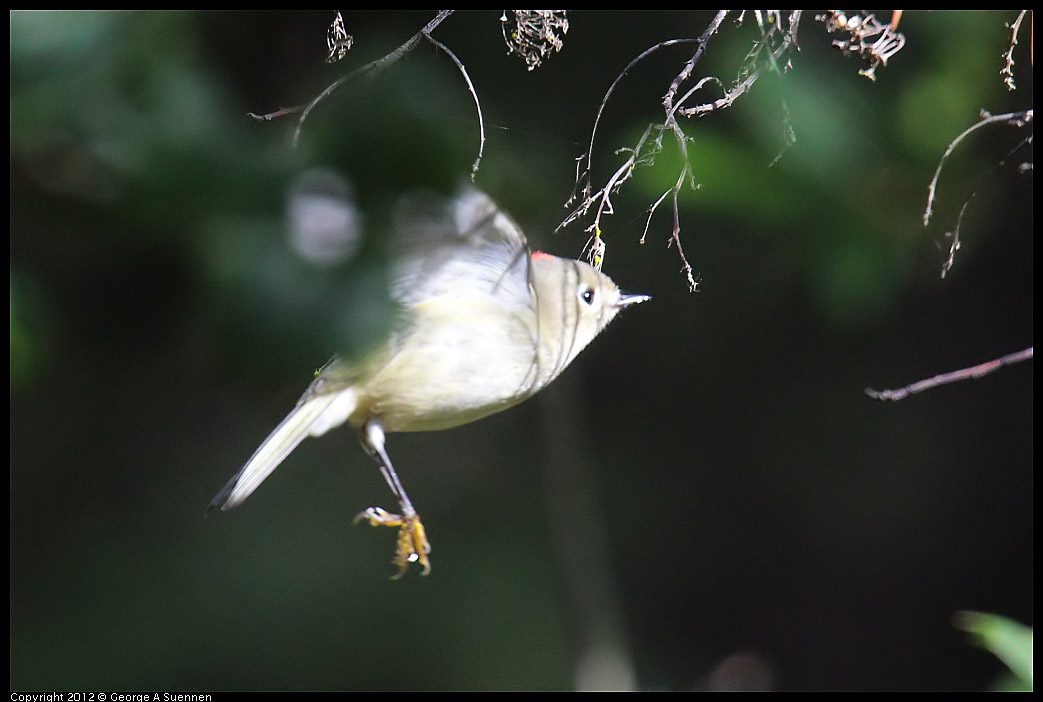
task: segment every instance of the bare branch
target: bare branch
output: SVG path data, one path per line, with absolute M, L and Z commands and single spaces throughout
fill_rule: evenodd
M 446 10 L 441 12 L 418 32 L 406 42 L 390 53 L 381 58 L 353 70 L 332 83 L 309 103 L 287 108 L 281 108 L 268 114 L 248 113 L 251 118 L 260 121 L 270 121 L 290 114 L 301 113 L 294 132 L 292 143 L 295 147 L 298 142 L 303 123 L 313 109 L 342 85 L 353 78 L 365 75 L 373 75 L 393 64 L 414 48 L 423 37 L 429 37 L 431 32 L 454 11 Z M 331 59 L 336 51 L 338 61 L 341 51 L 350 48 L 351 37 L 344 32 L 342 25 L 337 32 L 335 20 L 334 26 L 330 28 L 329 42 Z M 473 92 L 473 87 L 467 78 L 469 86 Z M 457 59 L 446 49 L 455 61 Z
M 722 10 L 717 14 L 697 41 L 698 46 L 695 52 L 672 82 L 663 100 L 664 108 L 668 114 L 672 114 L 673 99 L 681 83 L 688 79 L 696 64 L 701 57 L 710 39 L 718 30 L 728 11 Z
M 672 189 L 673 215 L 672 241 L 676 244 L 679 256 L 682 262 L 685 275 L 689 285 L 690 292 L 696 292 L 698 283 L 694 276 L 692 268 L 683 250 L 680 237 L 680 220 L 679 215 L 678 200 L 680 188 L 688 167 L 687 163 L 679 176 L 678 181 Z
M 277 118 L 290 114 L 300 112 L 304 106 L 303 105 L 286 108 L 281 108 L 270 113 L 262 114 L 253 113 L 253 112 L 248 113 L 248 116 L 259 121 L 271 121 Z
M 1019 128 L 1032 121 L 1033 110 L 1026 111 L 1007 113 L 999 115 L 992 115 L 987 112 L 983 111 L 981 120 L 965 130 L 952 141 L 946 149 L 930 182 L 927 203 L 923 217 L 924 227 L 928 226 L 932 214 L 937 185 L 944 164 L 959 143 L 970 134 L 980 128 L 989 124 L 1004 122 Z
M 799 25 L 801 10 L 791 13 L 788 29 L 779 45 L 767 53 L 767 64 L 756 64 L 756 60 L 765 48 L 769 46 L 777 27 L 782 26 L 776 10 L 773 23 L 765 30 L 759 11 L 754 13 L 763 32 L 762 39 L 756 43 L 747 56 L 746 66 L 753 62 L 754 68 L 746 77 L 725 93 L 723 97 L 711 103 L 706 103 L 693 107 L 680 107 L 695 90 L 690 90 L 677 104 L 676 111 L 683 116 L 699 116 L 712 111 L 729 107 L 761 77 L 766 66 L 779 75 L 784 71 L 778 64 L 778 60 L 796 44 L 796 30 Z
M 946 238 L 951 238 L 948 256 L 942 267 L 941 276 L 944 279 L 954 263 L 955 254 L 961 248 L 960 230 L 965 212 L 970 202 L 978 194 L 976 189 L 966 199 L 961 207 L 954 230 L 945 234 Z M 994 169 L 1006 165 L 1007 161 L 1025 146 L 1032 143 L 1032 134 L 1022 140 L 1002 159 L 986 173 L 982 177 L 983 181 Z M 1031 168 L 1032 163 L 1021 163 L 1018 169 L 1020 174 Z
M 421 38 L 430 34 L 438 25 L 452 14 L 454 10 L 443 10 L 416 34 L 392 52 L 383 57 L 356 69 L 332 83 L 304 107 L 295 128 L 292 143 L 296 147 L 305 120 L 313 109 L 342 85 L 354 77 L 366 75 L 374 75 L 395 63 L 418 44 Z
M 672 189 L 668 189 L 663 193 L 655 203 L 648 208 L 648 216 L 644 230 L 640 239 L 640 243 L 644 245 L 652 217 L 660 205 L 672 191 Z
M 1016 89 L 1013 72 L 1014 63 L 1013 53 L 1018 41 L 1018 34 L 1020 26 L 1028 10 L 1022 10 L 1015 21 L 1008 25 L 1012 31 L 1009 47 L 1003 56 L 1005 64 L 1000 73 L 1008 90 L 1012 91 Z
M 711 82 L 715 83 L 724 90 L 724 86 L 721 80 L 714 76 L 707 76 L 701 80 L 694 86 L 687 91 L 670 109 L 668 115 L 668 119 L 673 119 L 677 113 L 686 117 L 700 114 L 714 108 L 700 110 L 697 108 L 685 108 L 681 107 L 694 93 L 703 88 L 706 84 Z M 734 98 L 728 102 L 729 106 L 734 100 Z M 745 91 L 745 86 L 740 93 Z M 731 91 L 725 91 L 726 95 Z M 728 105 L 719 105 L 723 107 Z
M 328 86 L 318 95 L 305 105 L 282 109 L 266 114 L 249 113 L 252 118 L 262 121 L 269 121 L 289 114 L 300 113 L 294 132 L 292 142 L 295 147 L 298 143 L 304 122 L 315 107 L 345 83 L 354 78 L 367 75 L 371 77 L 395 63 L 415 47 L 421 39 L 425 39 L 448 55 L 460 72 L 475 103 L 478 119 L 480 136 L 478 154 L 471 168 L 471 178 L 473 182 L 480 165 L 486 140 L 484 119 L 479 99 L 473 83 L 464 65 L 452 50 L 432 36 L 433 30 L 452 14 L 454 10 L 443 10 L 407 41 L 396 49 L 383 57 L 351 71 Z M 339 10 L 328 33 L 329 63 L 341 59 L 350 48 L 353 40 L 346 32 Z
M 867 388 L 864 392 L 872 398 L 883 401 L 898 401 L 910 395 L 950 383 L 970 379 L 977 379 L 1002 367 L 1008 365 L 1033 358 L 1033 347 L 1028 348 L 975 366 L 937 375 L 897 389 L 879 391 Z
M 777 63 L 796 43 L 796 32 L 801 15 L 799 10 L 788 14 L 788 29 L 783 29 L 784 21 L 779 11 L 754 12 L 762 36 L 749 53 L 737 84 L 728 91 L 716 76 L 706 76 L 682 92 L 682 87 L 689 80 L 709 41 L 722 25 L 729 11 L 719 11 L 698 39 L 674 39 L 656 44 L 635 57 L 613 81 L 599 106 L 587 151 L 577 161 L 576 189 L 566 205 L 574 208 L 558 227 L 562 228 L 595 208 L 594 222 L 586 229 L 593 233 L 585 248 L 597 267 L 603 262 L 605 244 L 602 239 L 601 216 L 613 213 L 611 198 L 640 165 L 651 164 L 661 149 L 664 135 L 672 134 L 681 158 L 681 167 L 675 182 L 649 208 L 641 243 L 645 242 L 652 217 L 667 197 L 671 197 L 673 216 L 670 245 L 676 245 L 690 289 L 697 290 L 697 279 L 684 253 L 680 234 L 679 197 L 682 186 L 697 187 L 687 144 L 688 138 L 678 122 L 678 116 L 692 117 L 729 106 L 752 86 L 767 68 L 779 73 L 785 70 Z M 601 188 L 593 192 L 591 176 L 594 142 L 607 102 L 621 81 L 637 63 L 656 51 L 683 42 L 696 42 L 696 50 L 671 82 L 663 98 L 664 117 L 662 123 L 650 123 L 634 147 L 619 150 L 629 155 Z M 710 84 L 718 85 L 725 94 L 722 98 L 697 106 L 686 106 L 691 97 Z M 738 24 L 747 15 L 739 15 Z M 792 128 L 786 134 L 792 138 Z
M 593 194 L 589 194 L 589 184 L 585 189 L 587 193 L 582 201 L 577 207 L 555 230 L 559 230 L 581 216 L 585 215 L 594 204 L 599 204 L 595 220 L 585 231 L 595 231 L 595 238 L 600 238 L 600 218 L 602 214 L 610 214 L 614 212 L 610 198 L 623 182 L 630 178 L 635 167 L 648 159 L 641 154 L 653 130 L 663 131 L 662 125 L 649 124 L 646 128 L 635 147 L 622 149 L 616 152 L 629 152 L 630 156 L 617 169 L 602 188 Z M 661 135 L 652 141 L 654 153 L 658 151 L 661 147 Z
M 592 166 L 593 145 L 604 110 L 610 97 L 620 82 L 636 64 L 653 53 L 663 48 L 681 43 L 686 43 L 698 41 L 694 39 L 683 38 L 681 39 L 673 39 L 661 42 L 647 49 L 636 57 L 619 73 L 610 86 L 603 98 L 597 112 L 592 130 L 590 142 L 586 153 L 578 159 L 577 168 L 579 163 L 585 158 L 587 162 L 585 170 L 581 173 L 577 171 L 577 186 L 585 175 L 586 184 L 584 188 L 584 196 L 589 195 L 589 178 Z M 578 197 L 578 192 L 570 199 L 570 203 Z
M 954 258 L 961 245 L 959 237 L 960 228 L 964 214 L 971 200 L 976 193 L 972 193 L 972 195 L 964 202 L 957 219 L 956 225 L 953 232 L 945 234 L 947 237 L 951 237 L 951 242 L 948 257 L 942 267 L 941 276 L 944 279 L 948 272 L 952 267 L 954 263 Z
M 479 99 L 469 75 L 466 70 L 463 64 L 449 48 L 434 38 L 430 34 L 424 33 L 425 38 L 434 45 L 442 50 L 452 59 L 459 69 L 475 102 L 478 119 L 480 134 L 480 142 L 477 156 L 471 168 L 471 180 L 474 181 L 484 151 L 485 139 L 485 126 Z
M 635 168 L 645 162 L 650 163 L 655 154 L 662 148 L 662 134 L 668 130 L 674 131 L 669 122 L 676 122 L 672 112 L 673 95 L 701 56 L 708 40 L 715 33 L 727 15 L 727 11 L 720 11 L 699 39 L 674 39 L 661 42 L 646 50 L 633 59 L 614 80 L 603 98 L 597 113 L 588 149 L 585 155 L 587 163 L 586 169 L 580 172 L 578 162 L 576 188 L 568 204 L 581 200 L 574 210 L 556 228 L 561 229 L 576 219 L 586 214 L 596 202 L 597 208 L 594 223 L 586 229 L 594 234 L 585 248 L 590 254 L 592 263 L 599 268 L 603 262 L 605 245 L 602 239 L 600 222 L 602 214 L 611 214 L 613 210 L 610 198 L 633 173 Z M 696 51 L 672 83 L 664 100 L 664 108 L 669 115 L 663 124 L 649 124 L 634 148 L 623 150 L 630 153 L 629 157 L 615 171 L 604 186 L 595 193 L 591 193 L 591 178 L 593 146 L 599 124 L 608 100 L 620 82 L 636 64 L 656 51 L 669 46 L 693 41 L 698 44 Z M 660 133 L 652 142 L 652 157 L 641 155 L 653 131 Z M 679 182 L 683 182 L 685 173 L 690 174 L 687 162 L 687 152 L 682 143 L 686 164 Z M 686 269 L 691 285 L 693 280 L 690 267 L 685 260 Z M 679 231 L 674 237 L 680 250 Z M 674 189 L 670 189 L 660 198 L 660 202 Z M 651 209 L 650 214 L 659 206 L 657 202 Z M 697 87 L 701 87 L 705 82 L 704 78 Z

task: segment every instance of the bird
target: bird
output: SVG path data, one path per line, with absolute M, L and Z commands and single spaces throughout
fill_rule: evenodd
M 551 383 L 623 309 L 650 299 L 648 295 L 624 294 L 608 276 L 586 262 L 530 250 L 522 229 L 485 194 L 471 185 L 450 197 L 423 192 L 406 195 L 393 207 L 392 226 L 400 250 L 392 259 L 389 293 L 398 310 L 390 334 L 375 350 L 359 359 L 332 358 L 319 370 L 296 404 L 209 504 L 208 510 L 228 511 L 244 502 L 305 438 L 318 437 L 344 424 L 356 427 L 363 450 L 375 461 L 399 506 L 398 513 L 372 506 L 359 513 L 355 520 L 398 529 L 394 559 L 398 579 L 416 562 L 425 576 L 431 571 L 430 546 L 425 527 L 397 475 L 386 449 L 386 433 L 444 430 L 466 424 L 517 405 Z

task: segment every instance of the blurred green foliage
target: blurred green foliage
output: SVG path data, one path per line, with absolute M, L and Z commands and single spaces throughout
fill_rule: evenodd
M 1032 629 L 1008 618 L 993 614 L 977 612 L 958 612 L 956 622 L 958 627 L 974 635 L 979 645 L 995 654 L 1010 670 L 1011 675 L 1004 679 L 994 688 L 1003 691 L 1033 691 L 1033 634 Z

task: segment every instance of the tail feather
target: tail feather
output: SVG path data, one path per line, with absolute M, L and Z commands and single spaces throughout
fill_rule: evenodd
M 312 397 L 295 407 L 270 434 L 241 469 L 213 499 L 206 511 L 218 509 L 226 511 L 243 502 L 280 464 L 308 435 L 315 433 L 314 427 L 339 396 L 335 393 Z M 328 418 L 320 427 L 324 431 L 330 422 Z

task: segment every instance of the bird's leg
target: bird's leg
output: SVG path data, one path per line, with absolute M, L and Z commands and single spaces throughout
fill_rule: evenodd
M 366 520 L 372 526 L 399 527 L 394 563 L 400 568 L 394 578 L 399 578 L 404 574 L 410 562 L 418 562 L 423 568 L 422 574 L 427 575 L 430 571 L 430 563 L 427 555 L 430 551 L 430 546 L 423 526 L 393 467 L 385 449 L 385 438 L 383 428 L 377 419 L 371 418 L 361 427 L 360 440 L 363 448 L 378 465 L 384 478 L 400 505 L 403 514 L 392 514 L 379 507 L 370 507 L 355 517 L 355 522 Z

